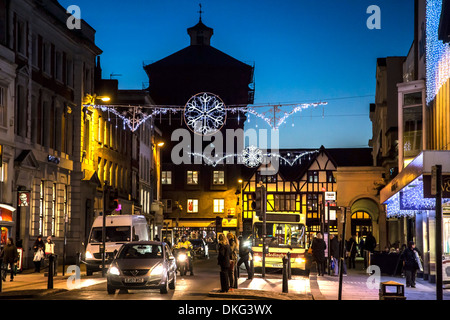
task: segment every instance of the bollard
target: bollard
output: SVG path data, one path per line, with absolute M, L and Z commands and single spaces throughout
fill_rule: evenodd
M 291 253 L 289 252 L 287 253 L 288 259 L 288 279 L 291 280 L 292 278 L 291 260 Z
M 237 267 L 237 263 L 235 263 L 234 266 L 235 269 L 233 274 L 234 276 L 234 289 L 238 289 L 238 282 L 239 278 L 238 273 L 239 271 L 238 270 L 239 268 Z
M 0 259 L 0 294 L 2 291 L 3 275 L 3 259 Z
M 54 269 L 53 262 L 53 256 L 51 253 L 49 256 L 49 261 L 48 278 L 48 289 L 53 289 L 53 274 L 54 272 L 53 267 Z
M 251 279 L 253 279 L 254 273 L 255 272 L 254 268 L 253 253 L 252 255 L 252 259 L 250 261 Z
M 283 273 L 282 292 L 284 293 L 288 293 L 288 283 L 287 266 L 287 260 L 288 260 L 286 256 L 284 256 L 283 259 Z

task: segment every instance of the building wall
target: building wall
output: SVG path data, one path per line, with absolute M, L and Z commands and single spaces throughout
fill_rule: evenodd
M 81 250 L 81 244 L 86 236 L 83 232 L 84 206 L 80 197 L 83 174 L 81 167 L 82 150 L 79 140 L 83 128 L 82 107 L 82 96 L 93 91 L 93 75 L 94 57 L 102 52 L 95 45 L 95 31 L 83 21 L 81 30 L 71 31 L 66 26 L 67 15 L 65 9 L 56 2 L 51 0 L 37 1 L 9 1 L 7 33 L 7 45 L 15 54 L 15 61 L 17 65 L 16 82 L 14 91 L 15 107 L 12 116 L 15 143 L 14 158 L 14 182 L 11 188 L 16 208 L 18 190 L 28 191 L 31 197 L 29 206 L 16 209 L 16 236 L 25 250 L 25 267 L 31 263 L 32 251 L 28 250 L 40 233 L 45 237 L 52 235 L 56 243 L 56 252 L 61 259 L 63 248 L 64 236 L 67 236 L 67 255 L 73 259 L 76 252 Z

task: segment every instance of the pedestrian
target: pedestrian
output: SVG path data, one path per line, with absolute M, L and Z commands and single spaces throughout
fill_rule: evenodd
M 227 238 L 230 246 L 231 251 L 231 255 L 229 273 L 230 287 L 230 291 L 233 291 L 237 286 L 236 270 L 238 259 L 239 246 L 238 243 L 236 236 L 230 232 L 227 234 Z
M 372 233 L 372 232 L 369 231 L 367 234 L 364 245 L 364 251 L 365 255 L 364 258 L 365 264 L 365 268 L 367 268 L 371 263 L 371 256 L 374 252 L 377 244 L 377 242 L 375 238 Z
M 410 241 L 407 248 L 403 252 L 400 257 L 403 262 L 403 268 L 406 280 L 406 286 L 409 287 L 415 288 L 416 282 L 416 273 L 419 268 L 419 264 L 417 260 L 420 254 L 419 250 L 415 247 L 415 243 L 412 241 Z
M 231 254 L 231 249 L 228 242 L 227 238 L 223 234 L 219 234 L 218 239 L 218 264 L 220 267 L 220 278 L 221 288 L 220 292 L 229 292 L 229 273 Z
M 348 256 L 347 245 L 346 241 L 342 238 L 342 234 L 340 237 L 339 244 L 339 262 L 342 258 L 342 271 L 344 276 L 347 276 L 347 261 L 346 261 Z M 343 248 L 343 257 L 341 254 L 341 249 L 340 251 L 341 245 Z M 345 242 L 342 244 L 343 240 Z
M 356 264 L 357 246 L 357 245 L 354 233 L 347 243 L 347 249 L 349 258 L 348 261 L 348 267 L 349 269 L 353 268 L 355 269 L 356 268 Z
M 332 267 L 333 274 L 336 276 L 338 275 L 338 266 L 339 260 L 338 262 L 339 254 L 339 242 L 337 238 L 334 234 L 330 234 L 330 256 Z
M 12 238 L 8 238 L 6 246 L 3 249 L 1 256 L 3 260 L 4 267 L 6 268 L 10 267 L 11 274 L 10 281 L 13 281 L 15 272 L 15 265 L 18 259 L 18 254 L 17 247 L 15 246 Z M 2 281 L 6 281 L 5 277 Z
M 321 233 L 319 232 L 314 239 L 312 243 L 312 250 L 313 258 L 317 265 L 318 276 L 324 276 L 325 272 L 325 261 L 326 263 L 325 254 L 326 245 Z
M 53 265 L 53 269 L 55 276 L 56 274 L 56 262 L 54 258 L 55 258 L 55 244 L 52 240 L 52 237 L 50 236 L 47 237 L 47 243 L 46 241 L 44 248 L 45 258 L 50 264 L 50 256 L 52 257 Z
M 34 253 L 33 261 L 35 266 L 35 268 L 34 272 L 38 273 L 40 272 L 41 262 L 44 258 L 44 251 L 45 245 L 42 239 L 42 235 L 39 235 L 34 243 L 33 247 Z
M 240 236 L 239 247 L 239 260 L 237 264 L 238 271 L 240 266 L 243 262 L 247 272 L 248 276 L 247 280 L 249 280 L 253 279 L 253 275 L 250 267 L 249 264 L 250 249 L 248 243 L 248 237 L 246 241 L 242 241 L 242 236 Z

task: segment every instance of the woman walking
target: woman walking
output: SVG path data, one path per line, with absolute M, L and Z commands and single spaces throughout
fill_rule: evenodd
M 218 265 L 221 267 L 220 276 L 221 289 L 220 292 L 228 292 L 230 282 L 229 277 L 229 273 L 231 253 L 231 249 L 227 239 L 224 234 L 220 234 L 218 238 Z
M 230 267 L 228 271 L 229 272 L 230 290 L 231 291 L 233 291 L 237 286 L 236 270 L 235 270 L 237 265 L 239 248 L 235 235 L 231 233 L 228 233 L 227 236 L 231 251 L 230 263 Z
M 33 248 L 34 252 L 34 256 L 33 260 L 35 267 L 35 272 L 38 273 L 40 272 L 41 262 L 44 258 L 44 249 L 45 245 L 42 239 L 42 235 L 39 235 L 34 243 Z

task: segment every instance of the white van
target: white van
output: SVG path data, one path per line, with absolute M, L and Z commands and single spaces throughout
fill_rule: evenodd
M 105 242 L 106 252 L 105 262 L 109 263 L 114 258 L 115 250 L 117 250 L 124 244 L 133 241 L 149 241 L 150 234 L 148 225 L 145 217 L 141 215 L 110 215 L 106 217 L 106 238 Z M 103 216 L 100 216 L 95 219 L 90 232 L 86 249 L 84 262 L 86 265 L 86 269 L 87 275 L 92 275 L 92 272 L 101 270 L 102 264 L 102 256 L 100 250 L 102 243 Z

